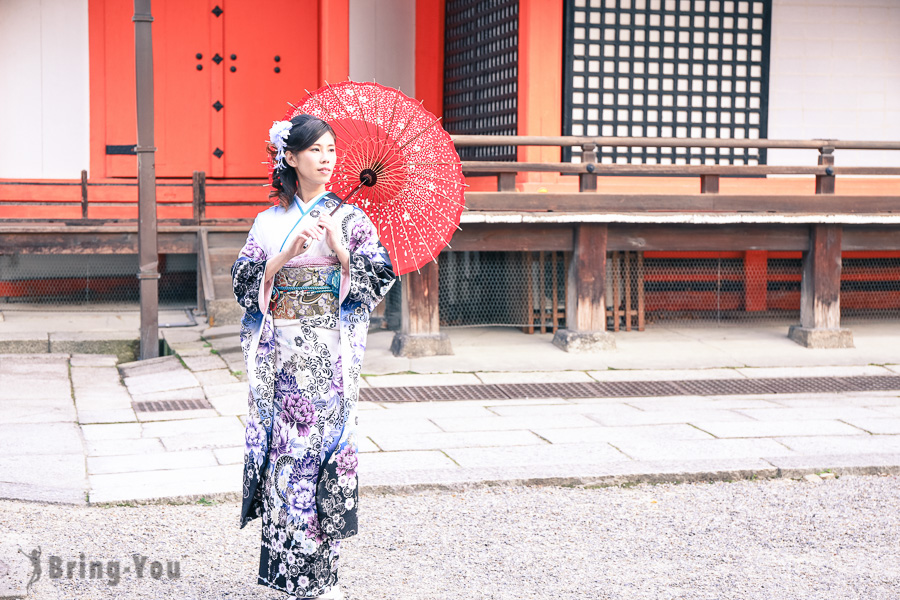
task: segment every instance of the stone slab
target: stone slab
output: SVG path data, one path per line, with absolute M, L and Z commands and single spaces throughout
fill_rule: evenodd
M 131 395 L 131 399 L 135 402 L 147 402 L 169 400 L 203 400 L 206 398 L 201 387 L 191 387 L 174 390 L 170 390 L 141 394 L 135 394 Z
M 425 450 L 468 447 L 484 447 L 542 445 L 548 442 L 528 431 L 494 431 L 492 432 L 475 432 L 411 434 L 395 433 L 388 435 L 383 435 L 377 432 L 370 432 L 369 436 L 383 451 L 414 450 Z
M 181 420 L 195 418 L 209 418 L 221 416 L 216 410 L 212 409 L 198 409 L 200 410 L 178 411 L 168 411 L 136 412 L 137 420 L 142 423 L 147 423 L 151 422 Z
M 502 448 L 464 448 L 448 449 L 443 452 L 462 467 L 517 467 L 537 465 L 582 465 L 624 461 L 630 459 L 609 444 L 601 443 L 599 444 L 583 444 L 579 446 L 577 452 L 573 452 L 573 447 L 566 445 L 523 446 Z
M 216 432 L 243 433 L 243 428 L 238 420 L 232 417 L 215 417 L 213 418 L 199 418 L 174 421 L 146 423 L 142 424 L 142 437 L 149 438 L 154 437 L 158 438 L 183 434 Z
M 209 385 L 202 388 L 205 394 L 208 399 L 225 396 L 240 397 L 246 402 L 249 388 L 246 383 L 235 381 L 234 382 L 225 384 Z
M 792 451 L 772 439 L 714 439 L 710 440 L 623 440 L 613 443 L 621 452 L 636 460 L 703 460 L 749 458 L 760 458 L 768 456 L 793 455 Z
M 839 349 L 854 348 L 853 337 L 851 330 L 847 329 L 813 329 L 796 326 L 791 326 L 788 333 L 788 338 L 794 341 L 798 344 L 807 348 L 816 349 Z
M 78 426 L 73 423 L 18 424 L 0 423 L 0 456 L 45 455 L 72 454 L 83 455 L 82 439 Z
M 881 474 L 900 475 L 900 454 L 839 454 L 827 455 L 770 457 L 765 459 L 779 469 L 782 477 L 793 478 L 798 478 L 805 473 L 812 472 L 832 471 L 839 476 L 844 474 L 855 475 L 870 475 Z
M 107 424 L 83 425 L 81 428 L 84 439 L 89 442 L 100 440 L 138 439 L 142 437 L 142 428 L 140 424 L 136 423 L 119 423 L 115 424 Z
M 370 376 L 364 378 L 372 388 L 393 387 L 432 386 L 463 385 L 478 385 L 483 382 L 473 373 L 435 373 L 431 374 L 405 374 Z
M 180 370 L 173 370 L 161 373 L 155 373 L 126 377 L 124 381 L 128 390 L 132 395 L 147 394 L 158 392 L 176 390 L 195 387 L 199 387 L 199 383 L 194 375 L 190 372 L 183 368 Z
M 91 411 L 102 410 L 123 410 L 132 408 L 132 399 L 123 388 L 123 392 L 115 392 L 107 394 L 95 392 L 94 393 L 76 392 L 75 404 L 79 410 L 87 410 Z
M 358 456 L 360 472 L 373 471 L 417 469 L 454 469 L 458 466 L 443 452 L 435 450 L 415 450 L 408 451 L 365 453 Z
M 194 327 L 174 327 L 166 328 L 161 331 L 163 337 L 169 344 L 176 343 L 184 343 L 200 341 L 204 326 L 196 326 Z
M 82 505 L 86 503 L 86 493 L 87 485 L 80 488 L 67 488 L 4 482 L 0 482 L 0 499 L 4 499 L 61 504 L 67 504 Z
M 124 409 L 84 410 L 79 407 L 78 412 L 78 421 L 81 425 L 88 424 L 121 423 L 129 423 L 137 421 L 134 410 L 130 408 Z
M 246 414 L 248 411 L 248 399 L 244 396 L 226 395 L 228 396 L 215 396 L 208 399 L 209 402 L 214 408 L 217 413 L 224 416 L 228 415 L 235 416 Z
M 178 371 L 185 368 L 178 356 L 174 355 L 168 355 L 155 358 L 124 363 L 118 365 L 118 369 L 124 378 L 137 377 L 144 375 L 162 373 L 172 371 Z
M 361 414 L 359 417 L 359 427 L 361 432 L 365 435 L 381 435 L 428 433 L 437 433 L 442 430 L 431 421 L 423 418 L 409 418 L 374 421 L 368 418 L 368 414 Z
M 0 456 L 0 481 L 8 483 L 15 483 L 43 487 L 85 489 L 86 483 L 85 461 L 82 453 L 71 453 L 67 454 L 48 454 L 34 455 Z
M 782 408 L 748 409 L 735 409 L 740 413 L 756 420 L 768 421 L 830 420 L 847 420 L 857 418 L 879 418 L 884 416 L 874 409 L 852 406 L 843 407 Z
M 101 456 L 122 455 L 141 454 L 153 452 L 164 452 L 166 449 L 159 439 L 150 438 L 148 439 L 124 439 L 102 440 L 94 440 L 85 442 L 87 456 Z
M 858 428 L 836 420 L 806 420 L 804 421 L 766 421 L 733 423 L 725 422 L 706 422 L 702 421 L 691 423 L 697 428 L 719 438 L 766 438 L 790 436 L 821 436 L 844 435 L 859 435 L 863 432 Z
M 146 471 L 152 471 L 214 466 L 219 464 L 211 450 L 204 449 L 179 452 L 152 453 L 146 454 L 87 457 L 87 470 L 90 475 L 117 473 L 130 473 Z
M 72 394 L 71 386 L 67 378 L 43 376 L 39 379 L 37 375 L 33 378 L 3 377 L 3 383 L 0 387 L 0 401 L 15 400 L 26 398 L 35 399 L 57 399 L 61 402 L 71 402 Z
M 237 338 L 240 333 L 240 324 L 225 324 L 218 326 L 212 326 L 208 327 L 202 331 L 202 338 L 209 340 L 225 338 Z
M 77 390 L 81 388 L 87 388 L 91 389 L 102 388 L 124 389 L 118 370 L 114 367 L 73 367 L 71 369 L 70 376 L 73 387 Z
M 386 409 L 382 411 L 370 411 L 359 417 L 375 422 L 385 420 L 416 418 L 461 417 L 478 418 L 496 416 L 495 412 L 482 403 L 466 403 L 461 402 L 428 402 L 406 403 L 393 403 L 386 405 Z
M 50 351 L 49 336 L 31 333 L 21 332 L 2 332 L 0 335 L 0 353 L 13 355 L 20 354 L 46 353 Z
M 494 416 L 477 419 L 454 417 L 440 417 L 430 420 L 440 429 L 448 432 L 477 431 L 493 431 L 528 430 L 566 428 L 568 429 L 585 427 L 590 428 L 597 427 L 597 423 L 582 415 L 574 414 L 550 415 L 528 417 L 516 417 Z
M 690 440 L 713 439 L 713 436 L 687 424 L 664 424 L 658 425 L 609 427 L 583 427 L 567 429 L 545 429 L 539 427 L 533 430 L 539 436 L 554 444 L 573 444 L 617 442 L 624 440 L 644 439 L 661 441 L 666 440 Z
M 205 356 L 201 355 L 191 356 L 181 356 L 188 369 L 195 373 L 214 370 L 223 369 L 227 366 L 225 362 L 220 356 L 212 354 L 208 354 Z
M 879 435 L 900 435 L 900 418 L 868 419 L 861 418 L 857 419 L 847 419 L 846 422 L 869 433 Z
M 561 329 L 555 333 L 552 341 L 553 345 L 567 352 L 574 353 L 594 353 L 598 352 L 611 351 L 616 349 L 616 341 L 614 335 L 609 332 L 602 331 L 586 332 L 580 332 Z
M 453 351 L 449 336 L 445 333 L 430 335 L 415 335 L 396 333 L 391 344 L 391 353 L 396 357 L 414 358 L 453 355 Z
M 218 464 L 224 465 L 231 464 L 243 464 L 245 448 L 242 446 L 234 446 L 236 447 L 220 448 L 216 448 L 212 450 L 214 455 L 217 460 Z
M 242 428 L 237 432 L 218 431 L 210 432 L 194 433 L 169 436 L 160 438 L 164 446 L 168 452 L 205 448 L 230 447 L 243 443 L 245 434 L 244 429 Z
M 91 354 L 76 353 L 72 354 L 70 363 L 72 367 L 115 367 L 119 358 L 115 355 Z
M 147 502 L 163 499 L 180 499 L 201 496 L 212 496 L 228 494 L 239 497 L 243 465 L 217 465 L 219 466 L 131 473 L 94 475 L 90 477 L 91 490 L 89 495 L 91 504 L 131 501 Z
M 358 443 L 358 448 L 359 452 L 379 452 L 383 450 L 368 437 L 363 436 L 359 438 Z
M 602 371 L 588 371 L 589 376 L 595 380 L 603 382 L 626 381 L 670 381 L 703 380 L 744 379 L 741 373 L 734 369 L 677 369 L 667 370 L 651 369 L 619 370 L 611 369 Z
M 75 406 L 63 404 L 56 400 L 35 400 L 24 398 L 14 402 L 9 400 L 0 402 L 0 418 L 5 423 L 16 423 L 20 424 L 31 423 L 35 424 L 50 423 L 70 423 L 76 420 Z
M 593 382 L 594 380 L 589 374 L 583 371 L 532 371 L 528 372 L 480 372 L 476 374 L 481 383 L 490 384 L 544 383 L 570 383 Z
M 196 372 L 193 373 L 203 387 L 237 383 L 238 379 L 234 377 L 228 369 L 222 368 L 219 369 Z
M 891 376 L 895 374 L 888 369 L 875 365 L 856 365 L 842 366 L 778 367 L 762 368 L 758 367 L 754 368 L 736 369 L 740 373 L 748 378 L 792 378 L 815 377 L 846 377 L 869 376 Z
M 839 455 L 862 454 L 900 454 L 900 436 L 882 435 L 861 435 L 859 436 L 832 436 L 810 437 L 785 437 L 777 438 L 778 441 L 800 454 L 811 455 Z
M 53 353 L 43 352 L 41 353 L 31 353 L 27 354 L 13 353 L 0 353 L 0 372 L 4 371 L 11 365 L 42 364 L 67 364 L 70 357 L 70 353 Z
M 110 331 L 103 332 L 66 332 L 50 334 L 50 352 L 80 354 L 84 353 L 93 354 L 116 355 L 121 362 L 133 360 L 139 353 L 139 341 L 137 333 Z

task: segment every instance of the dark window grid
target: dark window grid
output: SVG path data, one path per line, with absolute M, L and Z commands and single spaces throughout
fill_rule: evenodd
M 517 130 L 518 3 L 509 1 L 449 1 L 446 9 L 444 104 L 444 126 L 450 133 L 478 133 L 515 135 Z M 459 148 L 462 159 L 490 159 L 515 160 L 516 147 L 493 147 L 489 148 Z
M 575 105 L 572 94 L 582 88 L 584 93 L 613 94 L 613 106 L 582 104 L 586 116 L 588 108 L 612 108 L 614 117 L 611 121 L 600 120 L 597 133 L 603 134 L 602 125 L 611 125 L 615 135 L 623 125 L 631 136 L 634 126 L 644 127 L 641 133 L 647 136 L 647 127 L 657 127 L 657 135 L 662 136 L 662 127 L 684 127 L 689 137 L 693 126 L 701 128 L 700 137 L 708 137 L 706 128 L 714 127 L 718 138 L 723 127 L 733 134 L 736 129 L 744 128 L 744 138 L 751 138 L 750 129 L 756 129 L 758 138 L 766 138 L 768 55 L 765 43 L 769 36 L 771 6 L 762 2 L 762 13 L 754 13 L 751 1 L 746 28 L 738 27 L 741 14 L 724 12 L 724 3 L 720 4 L 720 12 L 711 13 L 707 2 L 704 11 L 657 11 L 637 9 L 574 7 L 571 1 L 567 3 L 567 31 L 572 34 L 566 49 L 566 87 L 571 86 L 571 92 L 565 94 L 567 133 L 577 122 L 570 111 Z M 632 148 L 623 152 L 619 149 L 600 148 L 598 158 L 621 162 L 645 161 L 652 157 L 663 163 L 667 157 L 701 158 L 699 162 L 743 162 L 743 149 L 673 148 L 668 154 L 660 151 L 668 149 Z M 618 98 L 620 93 L 645 96 L 643 105 L 626 104 L 629 110 L 658 111 L 657 121 L 620 119 L 617 111 L 623 107 Z M 688 111 L 688 120 L 680 124 L 675 117 L 671 123 L 662 121 L 663 110 Z M 575 72 L 574 60 L 599 62 L 599 72 Z M 675 17 L 675 27 L 649 26 L 650 13 L 660 15 L 662 24 L 666 15 Z M 613 77 L 613 87 L 588 88 L 588 77 Z M 765 164 L 765 150 L 747 149 L 748 162 Z M 687 91 L 678 91 L 678 79 L 702 82 L 702 92 L 693 91 L 689 82 Z M 633 65 L 658 63 L 660 72 L 635 74 Z M 572 78 L 581 74 L 585 79 L 585 87 L 575 89 Z M 585 12 L 585 23 L 574 23 L 575 10 Z M 675 84 L 671 91 L 662 90 L 663 79 L 671 79 Z M 574 39 L 575 26 L 585 28 L 584 39 Z M 605 39 L 605 32 L 614 27 L 616 40 L 611 43 Z M 646 102 L 648 94 L 660 96 L 657 106 Z M 613 73 L 605 71 L 603 62 L 616 62 Z M 660 89 L 650 90 L 647 82 L 652 79 L 658 80 Z M 662 100 L 667 94 L 673 98 L 673 106 L 663 106 Z M 687 106 L 677 107 L 677 96 L 687 97 Z M 691 122 L 691 112 L 701 112 L 700 123 Z M 604 22 L 607 14 L 615 14 L 615 26 Z M 719 17 L 718 27 L 709 27 L 709 17 Z M 747 69 L 747 77 L 737 77 L 739 65 Z M 704 27 L 694 27 L 695 17 L 703 17 Z M 664 42 L 667 30 L 673 33 L 675 42 Z M 716 112 L 715 123 L 708 122 L 706 112 Z M 635 15 L 645 15 L 645 25 L 638 25 Z M 739 34 L 747 34 L 747 44 L 738 44 Z M 716 107 L 709 107 L 706 100 L 711 96 L 716 98 Z M 621 76 L 627 78 L 629 84 L 626 89 L 619 85 Z M 719 37 L 715 44 L 709 41 L 709 33 L 717 33 Z M 644 47 L 644 56 L 634 56 L 636 47 Z M 723 66 L 731 66 L 731 75 L 722 76 Z M 715 92 L 707 91 L 710 80 L 717 83 Z M 724 25 L 727 16 L 734 16 L 731 28 Z M 739 97 L 747 101 L 744 108 L 736 108 Z M 687 65 L 687 73 L 679 75 L 678 65 Z M 584 54 L 575 55 L 575 45 L 583 46 Z M 731 83 L 729 92 L 722 92 L 722 82 Z M 738 82 L 746 82 L 746 91 L 738 92 Z M 728 97 L 730 107 L 723 110 L 721 100 Z M 591 23 L 590 13 L 597 13 L 599 23 Z M 665 58 L 665 48 L 672 48 L 673 58 Z M 738 60 L 739 50 L 746 50 L 746 60 Z M 752 108 L 750 98 L 759 98 L 758 108 Z M 629 15 L 630 24 L 621 24 L 623 14 Z M 598 30 L 598 39 L 591 39 L 590 29 Z M 642 79 L 643 89 L 635 89 L 634 82 Z M 637 31 L 645 31 L 644 40 L 637 40 Z M 703 43 L 696 42 L 696 33 L 703 33 Z M 710 59 L 710 50 L 717 50 L 717 59 Z M 716 75 L 710 75 L 709 66 L 717 66 Z M 658 57 L 650 57 L 653 47 L 658 48 Z M 752 81 L 757 83 L 758 91 L 750 92 Z M 590 55 L 592 44 L 598 48 L 598 54 Z M 605 48 L 614 48 L 613 56 L 606 55 Z M 703 75 L 693 75 L 696 66 L 700 67 Z M 732 34 L 731 43 L 725 43 L 725 34 Z M 688 27 L 680 23 L 682 17 L 688 17 Z M 702 51 L 702 59 L 694 58 L 697 49 Z M 726 50 L 732 51 L 730 60 L 725 59 Z M 682 50 L 687 53 L 687 58 L 678 58 Z M 726 124 L 721 117 L 725 112 L 729 116 Z M 622 47 L 628 48 L 627 56 L 622 56 Z M 700 107 L 692 106 L 698 96 Z M 754 66 L 758 67 L 758 74 L 752 75 Z M 626 73 L 619 62 L 628 65 Z M 586 133 L 587 120 L 581 120 Z M 754 50 L 761 55 L 754 61 Z M 752 115 L 756 115 L 757 123 L 752 123 Z M 682 41 L 679 34 L 685 34 L 687 39 Z M 665 74 L 669 64 L 672 74 Z

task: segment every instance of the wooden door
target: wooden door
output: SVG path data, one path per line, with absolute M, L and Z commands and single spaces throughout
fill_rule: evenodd
M 314 90 L 318 86 L 319 0 L 219 0 L 212 2 L 153 0 L 154 88 L 156 171 L 158 177 L 190 177 L 194 170 L 205 171 L 211 177 L 266 177 L 264 144 L 272 121 L 282 119 L 290 102 L 299 101 L 305 89 Z M 92 177 L 137 177 L 137 161 L 132 149 L 137 142 L 136 121 L 133 3 L 113 0 L 90 0 L 91 35 L 95 37 L 91 50 L 92 105 L 92 147 L 100 160 L 92 165 Z
M 319 44 L 318 27 L 318 0 L 229 0 L 223 15 L 225 59 L 223 63 L 224 93 L 224 143 L 223 147 L 224 177 L 266 177 L 266 168 L 260 164 L 266 158 L 265 149 L 266 138 L 273 121 L 282 119 L 290 107 L 288 102 L 297 103 L 304 95 L 304 89 L 315 90 L 318 83 Z

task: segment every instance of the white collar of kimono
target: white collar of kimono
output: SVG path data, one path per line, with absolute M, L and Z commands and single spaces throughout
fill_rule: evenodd
M 288 212 L 291 212 L 295 206 L 301 214 L 295 223 L 288 232 L 283 241 L 279 250 L 280 252 L 284 247 L 291 235 L 300 223 L 323 198 L 330 193 L 326 191 L 314 197 L 307 203 L 303 203 L 297 195 L 294 196 L 294 202 Z

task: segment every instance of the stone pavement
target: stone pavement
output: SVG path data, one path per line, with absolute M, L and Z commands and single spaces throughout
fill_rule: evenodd
M 361 402 L 361 487 L 371 490 L 401 490 L 419 487 L 458 487 L 495 482 L 616 484 L 626 482 L 801 476 L 830 469 L 840 472 L 900 472 L 900 376 L 897 391 L 749 396 L 693 396 L 634 398 L 545 398 L 404 403 Z M 116 355 L 67 353 L 0 354 L 0 497 L 72 503 L 115 503 L 237 496 L 240 490 L 246 389 L 235 329 L 199 326 L 161 330 L 174 355 L 143 362 L 118 363 Z M 617 334 L 618 351 L 594 355 L 570 355 L 551 346 L 548 335 L 529 336 L 510 329 L 451 330 L 456 356 L 408 360 L 389 355 L 390 332 L 371 334 L 363 386 L 394 387 L 429 385 L 837 376 L 856 377 L 900 375 L 899 327 L 881 324 L 854 328 L 856 350 L 807 350 L 785 339 L 785 328 L 665 330 Z M 19 315 L 0 323 L 0 334 L 9 322 L 24 330 L 27 320 Z

